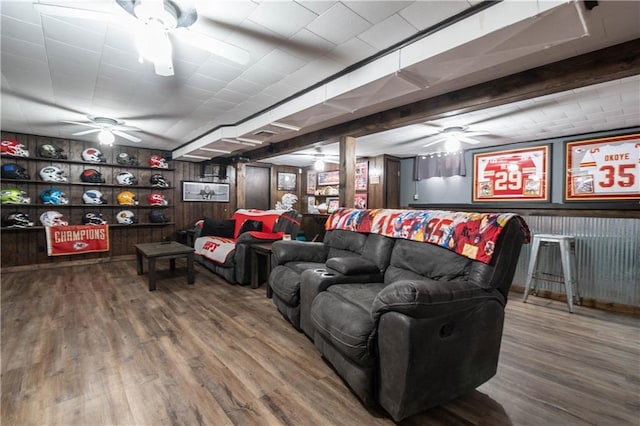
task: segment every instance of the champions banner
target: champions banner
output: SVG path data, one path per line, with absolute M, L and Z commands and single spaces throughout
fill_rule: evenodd
M 54 256 L 109 251 L 109 234 L 108 225 L 75 225 L 71 226 L 65 226 L 45 227 L 47 243 L 47 251 L 49 256 Z

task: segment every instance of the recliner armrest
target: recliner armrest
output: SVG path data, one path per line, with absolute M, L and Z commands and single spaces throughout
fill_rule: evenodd
M 350 256 L 348 257 L 335 257 L 331 258 L 326 261 L 326 266 L 339 272 L 345 275 L 355 275 L 380 273 L 380 271 L 376 264 L 369 260 L 358 256 Z
M 505 301 L 503 296 L 497 290 L 483 289 L 472 283 L 464 281 L 440 281 L 425 279 L 423 280 L 403 280 L 392 283 L 379 292 L 372 305 L 372 316 L 374 321 L 378 321 L 380 316 L 386 312 L 393 311 L 401 313 L 414 318 L 426 318 L 439 316 L 457 311 L 464 311 L 487 299 L 498 299 L 503 306 Z
M 327 256 L 327 252 L 324 244 L 320 242 L 307 242 L 292 240 L 279 240 L 272 243 L 273 265 L 281 265 L 288 262 L 297 261 L 320 263 L 324 263 Z

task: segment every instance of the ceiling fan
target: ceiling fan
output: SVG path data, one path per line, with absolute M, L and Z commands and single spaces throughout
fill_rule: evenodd
M 173 45 L 172 38 L 175 37 L 186 43 L 214 54 L 243 65 L 247 64 L 250 59 L 249 53 L 245 50 L 230 44 L 191 30 L 190 28 L 198 18 L 197 9 L 186 1 L 158 0 L 114 0 L 127 14 L 114 13 L 43 3 L 34 3 L 34 7 L 41 13 L 46 15 L 104 21 L 124 25 L 128 28 L 133 28 L 136 34 L 136 46 L 141 59 L 154 63 L 155 73 L 161 76 L 173 76 L 174 72 L 172 55 Z M 128 17 L 129 22 L 122 22 L 122 17 Z
M 133 142 L 140 142 L 143 140 L 125 132 L 138 132 L 142 130 L 138 128 L 130 126 L 125 126 L 125 121 L 106 117 L 99 117 L 90 115 L 86 115 L 90 122 L 69 121 L 65 120 L 61 122 L 90 127 L 90 129 L 73 133 L 74 136 L 80 136 L 94 133 L 98 133 L 98 138 L 101 144 L 111 145 L 115 139 L 116 135 Z
M 444 147 L 447 152 L 454 152 L 459 150 L 462 143 L 472 144 L 473 146 L 481 142 L 473 138 L 473 136 L 489 135 L 490 133 L 485 130 L 472 130 L 467 126 L 452 126 L 442 128 L 436 133 L 428 136 L 423 140 L 428 142 L 422 147 L 427 147 L 442 143 L 444 143 Z M 424 123 L 429 126 L 436 127 L 428 123 Z
M 339 164 L 339 155 L 332 155 L 323 153 L 320 147 L 316 147 L 314 152 L 301 152 L 291 154 L 310 157 L 314 162 L 314 166 L 315 170 L 320 170 L 320 171 L 324 169 L 324 163 L 330 163 Z

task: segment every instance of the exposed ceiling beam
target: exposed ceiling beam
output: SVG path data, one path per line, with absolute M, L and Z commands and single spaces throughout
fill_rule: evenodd
M 328 143 L 337 142 L 340 137 L 347 136 L 359 137 L 412 124 L 456 115 L 511 103 L 640 74 L 640 38 L 628 42 L 539 67 L 459 90 L 394 108 L 320 130 L 301 135 L 254 150 L 245 152 L 243 156 L 256 160 L 293 152 L 318 143 Z

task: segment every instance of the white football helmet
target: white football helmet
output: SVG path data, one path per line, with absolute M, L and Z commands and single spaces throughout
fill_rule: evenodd
M 83 202 L 86 204 L 107 204 L 107 202 L 103 195 L 100 191 L 96 190 L 89 190 L 84 192 L 83 197 Z
M 42 168 L 39 172 L 39 174 L 42 180 L 48 182 L 67 182 L 68 178 L 65 176 L 63 171 L 59 168 L 55 166 L 47 166 Z
M 83 160 L 88 162 L 97 163 L 105 163 L 106 159 L 103 155 L 98 149 L 94 148 L 88 148 L 84 150 L 83 151 L 81 155 Z
M 120 224 L 126 224 L 128 225 L 137 223 L 137 219 L 135 215 L 132 211 L 128 210 L 123 210 L 119 212 L 118 212 L 116 216 L 117 222 Z
M 135 176 L 131 173 L 127 171 L 124 171 L 119 173 L 116 177 L 118 184 L 131 186 L 132 185 L 137 185 L 138 182 Z
M 42 213 L 40 217 L 40 221 L 43 226 L 68 226 L 68 223 L 60 212 L 54 211 L 47 211 Z

